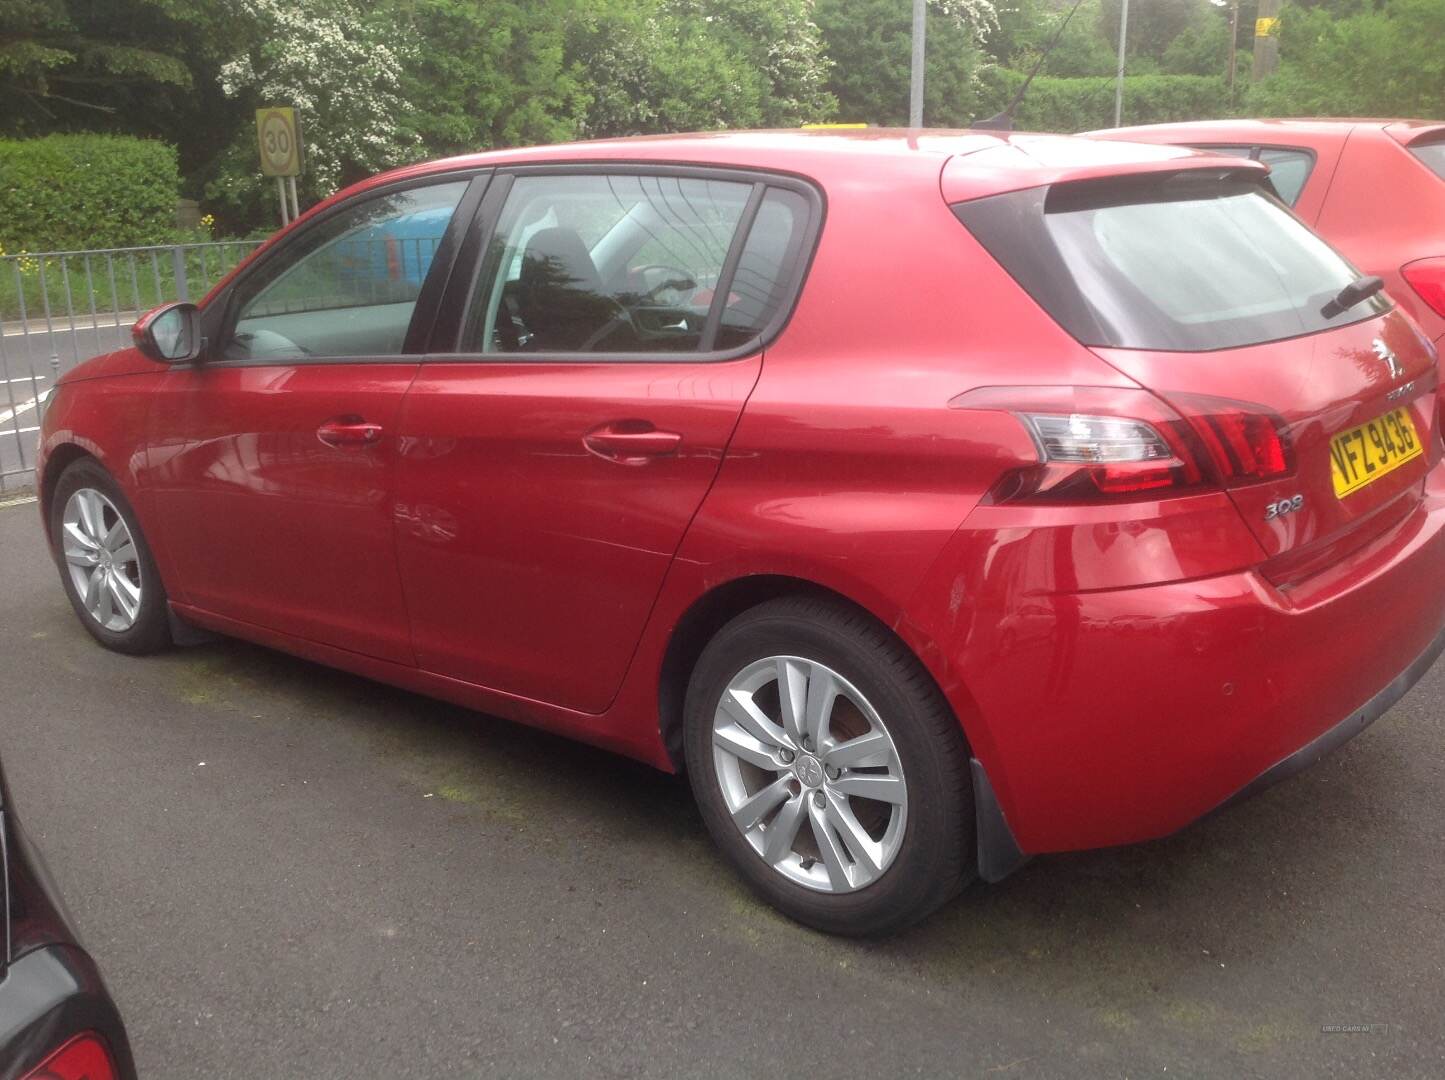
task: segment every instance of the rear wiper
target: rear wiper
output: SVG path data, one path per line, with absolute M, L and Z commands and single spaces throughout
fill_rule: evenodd
M 1321 315 L 1328 320 L 1338 315 L 1380 292 L 1385 284 L 1382 278 L 1377 276 L 1362 276 L 1343 288 L 1338 294 L 1321 308 Z

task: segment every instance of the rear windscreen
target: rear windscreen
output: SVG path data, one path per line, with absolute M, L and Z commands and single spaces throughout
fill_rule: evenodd
M 1408 148 L 1412 154 L 1429 168 L 1438 176 L 1445 180 L 1445 141 L 1438 141 L 1429 143 L 1412 145 Z
M 1159 179 L 1075 183 L 1011 193 L 954 205 L 958 218 L 1019 283 L 1072 335 L 1086 345 L 1173 351 L 1211 351 L 1295 337 L 1360 320 L 1389 308 L 1379 295 L 1329 319 L 1320 310 L 1359 273 L 1254 182 L 1182 175 Z

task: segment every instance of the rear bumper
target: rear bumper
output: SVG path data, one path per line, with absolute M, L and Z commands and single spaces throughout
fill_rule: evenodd
M 1294 752 L 1277 762 L 1221 804 L 1216 810 L 1222 811 L 1308 768 L 1363 731 L 1396 704 L 1430 669 L 1445 650 L 1445 630 L 1442 630 L 1424 651 L 1398 675 L 1360 708 Z
M 1433 665 L 1445 649 L 1445 630 L 1442 630 L 1425 650 L 1395 678 L 1360 708 L 1260 774 L 1206 815 L 1221 812 L 1310 767 L 1363 731 L 1398 702 Z M 976 758 L 972 760 L 973 782 L 978 819 L 977 837 L 979 874 L 986 881 L 997 882 L 1014 871 L 1030 857 L 1020 849 L 993 790 L 984 766 Z
M 996 878 L 1029 854 L 1103 847 L 1161 837 L 1306 767 L 1367 726 L 1404 695 L 1445 648 L 1445 468 L 1436 467 L 1429 480 L 1432 492 L 1404 519 L 1364 549 L 1288 590 L 1279 590 L 1254 569 L 1153 586 L 1070 593 L 1029 587 L 1017 576 L 998 589 L 981 580 L 975 593 L 978 604 L 952 643 L 945 688 L 962 718 L 975 754 L 982 874 Z

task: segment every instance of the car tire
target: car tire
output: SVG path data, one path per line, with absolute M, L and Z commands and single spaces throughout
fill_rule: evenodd
M 707 829 L 728 860 L 763 899 L 800 923 L 829 933 L 865 937 L 893 932 L 920 920 L 957 894 L 974 877 L 975 823 L 968 754 L 961 728 L 928 672 L 898 639 L 868 614 L 829 598 L 793 595 L 763 603 L 728 622 L 705 647 L 691 675 L 684 710 L 684 749 L 690 782 Z M 784 681 L 791 700 L 800 702 L 801 713 L 783 707 Z M 777 802 L 757 823 L 760 802 Z M 886 800 L 864 797 L 860 792 L 884 792 Z M 796 719 L 790 730 L 784 712 Z
M 84 457 L 68 466 L 58 479 L 48 511 L 52 547 L 66 595 L 85 629 L 103 646 L 122 653 L 144 655 L 170 646 L 167 595 L 150 549 L 132 507 L 119 486 L 96 460 Z

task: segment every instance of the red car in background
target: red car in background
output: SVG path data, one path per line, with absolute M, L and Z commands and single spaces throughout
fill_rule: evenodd
M 144 654 L 203 627 L 588 741 L 689 776 L 707 830 L 756 891 L 797 919 L 836 933 L 882 933 L 924 916 L 976 876 L 998 880 L 1030 855 L 1157 838 L 1310 762 L 1385 712 L 1445 649 L 1445 492 L 1435 352 L 1413 321 L 1272 197 L 1263 165 L 1166 147 L 1051 136 L 868 130 L 855 133 L 712 133 L 494 152 L 411 167 L 361 183 L 302 215 L 200 303 L 162 307 L 136 324 L 136 347 L 97 358 L 63 375 L 41 423 L 40 506 L 64 588 L 81 624 L 107 648 Z
M 1389 292 L 1421 325 L 1437 345 L 1445 336 L 1445 122 L 1410 120 L 1231 120 L 1139 126 L 1088 133 L 1093 137 L 1181 145 L 1260 160 L 1271 166 L 1271 176 L 1281 198 L 1306 222 L 1365 273 L 1382 277 Z

